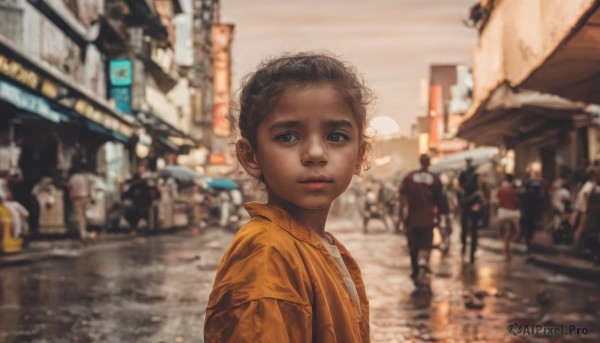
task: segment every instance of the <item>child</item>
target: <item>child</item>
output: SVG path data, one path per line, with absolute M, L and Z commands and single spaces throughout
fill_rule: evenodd
M 370 101 L 370 93 L 351 67 L 328 55 L 316 53 L 302 53 L 270 60 L 260 65 L 258 70 L 246 79 L 240 94 L 239 128 L 242 138 L 236 142 L 236 152 L 239 161 L 248 174 L 264 183 L 268 199 L 267 204 L 251 203 L 245 204 L 252 219 L 241 228 L 222 259 L 207 307 L 204 333 L 206 342 L 369 342 L 369 306 L 359 267 L 345 247 L 324 229 L 332 202 L 346 190 L 353 176 L 361 172 L 370 144 L 365 140 L 366 108 Z

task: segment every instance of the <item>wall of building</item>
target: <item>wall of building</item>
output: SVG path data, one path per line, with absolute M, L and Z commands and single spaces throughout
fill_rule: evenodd
M 595 0 L 572 0 L 568 1 L 554 0 L 506 0 L 498 2 L 495 7 L 482 33 L 473 55 L 473 70 L 475 82 L 473 94 L 475 102 L 484 100 L 498 85 L 506 80 L 513 86 L 517 86 L 539 66 L 559 45 L 568 35 L 583 15 L 595 4 Z

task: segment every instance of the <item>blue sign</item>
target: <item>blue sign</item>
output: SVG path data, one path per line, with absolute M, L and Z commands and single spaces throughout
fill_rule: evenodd
M 55 111 L 51 108 L 47 100 L 11 84 L 4 81 L 0 81 L 0 97 L 11 103 L 18 108 L 25 110 L 38 115 L 53 122 L 68 121 L 65 115 Z
M 131 88 L 127 86 L 122 87 L 110 87 L 109 94 L 110 98 L 114 99 L 116 107 L 123 113 L 132 113 L 131 104 Z
M 112 86 L 128 86 L 132 84 L 133 74 L 133 64 L 131 60 L 111 60 L 109 64 L 110 80 Z

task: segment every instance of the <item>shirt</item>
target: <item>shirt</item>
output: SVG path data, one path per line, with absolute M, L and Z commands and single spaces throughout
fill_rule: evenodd
M 498 198 L 498 203 L 499 207 L 507 209 L 514 210 L 518 209 L 518 193 L 511 183 L 504 182 L 498 190 L 497 196 Z
M 588 198 L 590 194 L 594 189 L 594 183 L 591 181 L 587 181 L 581 188 L 577 194 L 577 195 L 574 206 L 575 209 L 580 212 L 583 213 L 587 212 L 587 206 Z
M 338 250 L 355 288 L 360 304 L 359 311 L 338 264 L 314 232 L 304 227 L 283 210 L 269 204 L 249 203 L 245 205 L 252 219 L 240 229 L 221 261 L 207 307 L 204 334 L 205 342 L 272 342 L 276 343 L 297 342 L 369 342 L 369 310 L 367 297 L 359 266 L 341 243 L 329 235 Z
M 12 217 L 13 229 L 13 237 L 20 237 L 24 230 L 24 224 L 28 223 L 23 221 L 30 215 L 26 208 L 19 203 L 15 201 L 10 200 L 4 202 L 5 207 L 10 211 Z
M 418 170 L 410 173 L 403 179 L 400 191 L 406 198 L 408 205 L 408 212 L 407 223 L 409 227 L 430 228 L 434 226 L 435 212 L 436 208 L 440 212 L 446 208 L 442 206 L 443 198 L 441 181 L 437 175 L 425 170 Z
M 68 181 L 68 187 L 70 196 L 72 199 L 81 198 L 90 198 L 90 183 L 87 176 L 82 173 L 74 173 Z
M 569 204 L 571 196 L 569 191 L 564 188 L 562 188 L 555 191 L 552 196 L 552 205 L 554 209 L 555 210 L 559 213 L 563 213 L 567 210 L 567 206 L 565 205 Z

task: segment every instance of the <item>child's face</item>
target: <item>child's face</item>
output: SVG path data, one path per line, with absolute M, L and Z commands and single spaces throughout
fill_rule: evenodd
M 335 89 L 328 85 L 312 85 L 305 87 L 286 91 L 272 111 L 263 118 L 257 129 L 257 150 L 255 154 L 258 172 L 255 177 L 262 176 L 268 189 L 270 202 L 278 202 L 282 205 L 291 205 L 306 209 L 328 209 L 334 199 L 343 193 L 350 183 L 360 161 L 359 156 L 360 136 L 357 123 L 350 109 Z

